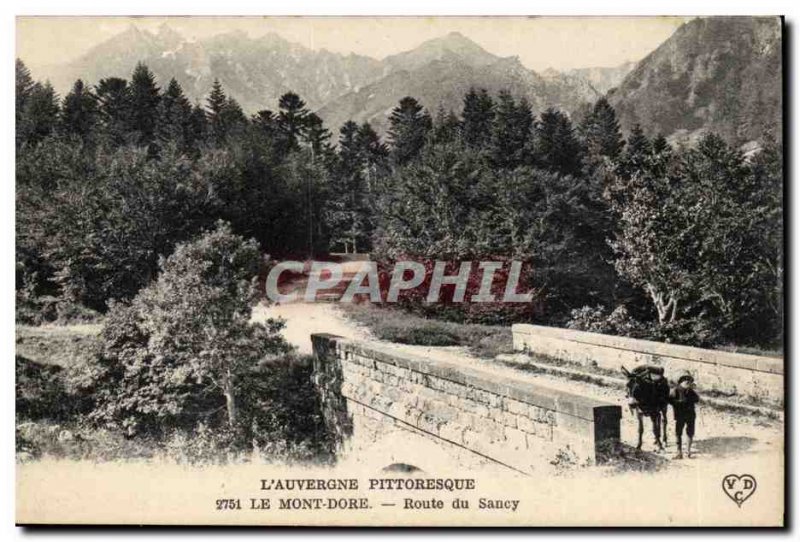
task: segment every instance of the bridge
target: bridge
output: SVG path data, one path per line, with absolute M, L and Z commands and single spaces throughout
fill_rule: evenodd
M 562 454 L 579 463 L 601 461 L 605 449 L 619 441 L 621 408 L 617 405 L 543 386 L 527 375 L 513 371 L 498 371 L 472 363 L 432 359 L 398 351 L 382 343 L 350 340 L 327 334 L 314 334 L 312 340 L 315 362 L 314 372 L 317 386 L 322 395 L 323 411 L 329 430 L 335 435 L 339 453 L 344 456 L 360 455 L 380 467 L 403 465 L 426 470 L 445 464 L 466 467 L 487 464 L 527 474 L 536 472 Z
M 555 387 L 524 371 L 510 369 L 498 363 L 413 354 L 383 342 L 349 339 L 322 333 L 312 335 L 315 380 L 321 395 L 325 422 L 335 438 L 340 458 L 358 457 L 379 469 L 395 465 L 424 470 L 440 470 L 442 464 L 467 468 L 488 465 L 527 474 L 539 472 L 561 458 L 577 464 L 601 463 L 620 441 L 621 400 L 614 403 L 575 393 L 568 383 Z M 779 413 L 783 405 L 783 359 L 731 353 L 539 326 L 516 325 L 512 328 L 515 349 L 533 365 L 543 359 L 576 367 L 618 371 L 620 367 L 648 363 L 664 366 L 668 377 L 676 380 L 678 373 L 691 372 L 698 381 L 701 393 L 709 404 L 732 402 L 751 407 L 755 403 Z

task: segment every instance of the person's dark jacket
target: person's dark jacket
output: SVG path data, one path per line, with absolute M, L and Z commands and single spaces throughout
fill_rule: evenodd
M 684 388 L 680 386 L 677 386 L 670 391 L 669 402 L 673 407 L 676 417 L 690 417 L 695 415 L 695 404 L 700 401 L 698 394 L 691 388 Z

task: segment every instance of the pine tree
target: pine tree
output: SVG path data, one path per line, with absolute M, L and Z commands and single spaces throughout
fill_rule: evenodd
M 28 68 L 21 59 L 16 59 L 15 70 L 15 93 L 16 105 L 15 109 L 17 116 L 17 122 L 19 122 L 19 118 L 24 108 L 25 103 L 32 91 L 35 83 Z
M 417 157 L 425 144 L 426 137 L 431 127 L 431 118 L 421 105 L 413 97 L 404 97 L 393 110 L 390 116 L 390 127 L 388 133 L 394 161 L 399 165 L 405 164 Z
M 242 109 L 236 101 L 226 96 L 221 84 L 218 79 L 215 79 L 208 97 L 206 109 L 208 122 L 209 135 L 212 141 L 217 145 L 222 145 L 225 141 L 232 129 L 238 124 L 245 122 L 246 120 Z
M 78 79 L 70 92 L 64 99 L 61 115 L 61 123 L 64 133 L 70 135 L 77 135 L 87 142 L 93 139 L 97 127 L 98 117 L 98 106 L 96 98 L 84 84 L 82 80 Z
M 276 136 L 278 128 L 277 125 L 277 118 L 273 111 L 267 110 L 260 110 L 255 114 L 251 120 L 253 125 L 262 135 L 271 140 Z
M 208 124 L 206 112 L 201 105 L 195 104 L 192 108 L 189 125 L 188 138 L 187 143 L 189 147 L 196 150 L 201 143 L 204 142 L 207 136 L 208 128 Z
M 322 120 L 316 113 L 309 113 L 305 120 L 306 127 L 304 131 L 303 138 L 304 142 L 309 145 L 312 151 L 312 156 L 314 160 L 321 159 L 325 159 L 327 155 L 331 150 L 330 145 L 331 134 L 329 130 L 325 128 Z
M 671 150 L 671 147 L 666 139 L 663 135 L 659 133 L 653 140 L 651 145 L 653 153 L 658 155 Z
M 533 119 L 529 104 L 524 100 L 518 105 L 508 91 L 502 91 L 499 95 L 495 110 L 495 116 L 491 136 L 490 156 L 493 164 L 497 167 L 506 168 L 514 168 L 522 163 L 524 151 L 529 141 Z
M 356 139 L 358 148 L 361 155 L 367 191 L 371 194 L 375 192 L 377 179 L 384 175 L 388 172 L 388 166 L 389 150 L 386 144 L 381 141 L 380 137 L 371 126 L 369 123 L 365 122 L 359 127 Z
M 582 129 L 590 159 L 596 160 L 602 157 L 613 159 L 617 158 L 624 145 L 615 111 L 606 98 L 600 98 L 584 121 Z
M 576 174 L 580 169 L 582 158 L 582 148 L 576 136 L 571 122 L 567 116 L 554 108 L 549 108 L 541 114 L 540 119 L 535 123 L 534 134 L 534 160 L 535 164 L 551 171 L 566 174 Z
M 441 104 L 437 111 L 433 124 L 432 137 L 434 142 L 440 144 L 453 142 L 458 138 L 460 121 L 452 110 L 446 111 Z
M 639 125 L 637 124 L 632 129 L 631 133 L 628 138 L 625 150 L 618 159 L 617 168 L 617 173 L 624 178 L 628 178 L 637 171 L 645 167 L 651 156 L 652 152 L 652 147 L 650 142 Z
M 366 236 L 367 210 L 364 204 L 365 192 L 363 188 L 362 167 L 362 157 L 358 139 L 359 126 L 354 122 L 349 120 L 340 129 L 338 150 L 336 164 L 332 178 L 331 194 L 328 209 L 328 222 L 332 232 L 331 241 L 342 248 L 345 253 L 357 252 L 362 241 Z
M 30 93 L 25 102 L 19 125 L 19 145 L 35 145 L 54 132 L 58 122 L 59 110 L 58 97 L 49 82 L 42 84 L 37 82 L 33 86 Z
M 130 129 L 136 133 L 137 144 L 148 145 L 154 141 L 160 98 L 159 89 L 156 84 L 154 74 L 142 63 L 138 63 L 133 72 L 130 85 Z
M 304 101 L 296 94 L 292 92 L 288 92 L 280 97 L 279 102 L 278 129 L 282 139 L 284 148 L 288 151 L 298 148 L 299 141 L 307 126 L 307 118 L 309 114 Z
M 124 144 L 127 139 L 131 118 L 131 105 L 129 88 L 126 80 L 119 78 L 107 78 L 100 81 L 95 88 L 95 96 L 97 97 L 102 135 L 111 146 L 118 146 Z
M 247 124 L 247 119 L 239 103 L 233 97 L 228 97 L 227 101 L 222 109 L 221 115 L 221 119 L 226 136 L 236 135 L 241 133 Z
M 218 116 L 222 111 L 227 101 L 227 97 L 219 80 L 215 79 L 212 84 L 212 88 L 207 101 L 207 109 L 209 116 L 209 120 L 213 122 L 215 116 Z
M 464 106 L 462 116 L 461 133 L 462 141 L 468 146 L 475 148 L 479 148 L 487 146 L 490 142 L 492 125 L 494 117 L 494 104 L 492 99 L 486 90 L 482 89 L 478 92 L 472 87 L 464 98 Z
M 185 152 L 191 149 L 193 141 L 192 128 L 192 106 L 184 94 L 180 85 L 173 77 L 170 81 L 160 101 L 158 109 L 157 140 L 162 143 L 171 142 L 175 143 L 180 150 Z
M 651 151 L 651 145 L 649 140 L 644 133 L 640 125 L 636 124 L 632 129 L 627 141 L 626 153 L 629 157 L 645 155 Z

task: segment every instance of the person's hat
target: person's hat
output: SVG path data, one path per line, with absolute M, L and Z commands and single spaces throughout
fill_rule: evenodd
M 679 384 L 683 383 L 685 381 L 692 383 L 694 382 L 694 379 L 692 375 L 688 374 L 684 374 L 679 378 L 678 383 Z

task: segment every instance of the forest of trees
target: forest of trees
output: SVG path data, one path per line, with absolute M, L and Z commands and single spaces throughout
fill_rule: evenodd
M 385 143 L 369 124 L 345 123 L 336 139 L 296 93 L 282 95 L 275 111 L 263 110 L 249 117 L 217 81 L 204 104 L 191 104 L 176 81 L 157 82 L 146 66 L 139 64 L 129 79 L 110 78 L 91 84 L 79 80 L 62 100 L 48 83 L 35 82 L 21 61 L 17 61 L 16 88 L 18 318 L 31 323 L 73 317 L 87 310 L 105 312 L 111 299 L 128 300 L 158 277 L 159 259 L 169 257 L 177 243 L 190 240 L 222 219 L 240 236 L 257 240 L 261 251 L 278 258 L 307 257 L 332 252 L 369 252 L 382 262 L 411 257 L 446 260 L 513 258 L 527 263 L 536 299 L 522 317 L 544 323 L 703 345 L 729 344 L 775 346 L 782 340 L 782 156 L 780 146 L 766 133 L 759 152 L 746 156 L 712 133 L 690 146 L 674 148 L 659 134 L 644 134 L 638 127 L 622 135 L 614 109 L 602 98 L 575 119 L 556 109 L 534 112 L 529 103 L 505 92 L 493 97 L 483 90 L 471 90 L 464 98 L 462 111 L 429 112 L 412 97 L 404 97 L 393 110 Z

